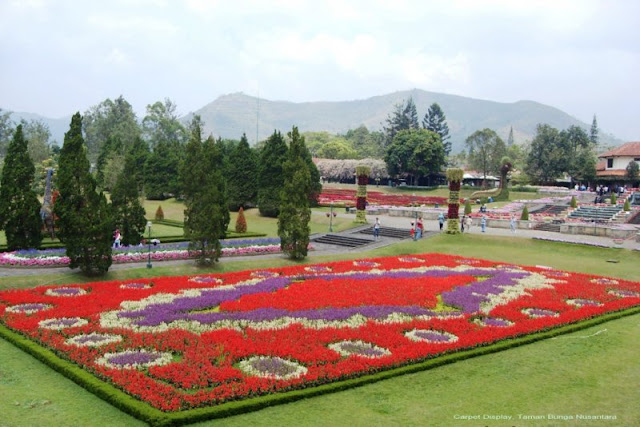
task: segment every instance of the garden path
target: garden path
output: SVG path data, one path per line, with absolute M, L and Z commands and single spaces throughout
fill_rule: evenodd
M 640 243 L 633 239 L 627 239 L 621 244 L 617 244 L 610 238 L 606 237 L 583 235 L 572 235 L 536 230 L 523 229 L 513 233 L 508 229 L 487 227 L 485 234 L 496 236 L 507 236 L 515 238 L 537 238 L 551 240 L 560 240 L 566 242 L 607 247 L 620 247 L 626 249 L 640 251 Z M 370 235 L 360 234 L 359 231 L 372 226 L 376 216 L 368 216 L 370 224 L 340 232 L 330 233 L 341 235 L 363 238 L 372 240 L 370 244 L 353 248 L 317 243 L 312 243 L 314 250 L 309 253 L 309 258 L 351 252 L 365 251 L 398 243 L 399 239 L 381 236 L 377 242 Z M 8 277 L 51 274 L 72 274 L 77 270 L 72 270 L 66 267 L 44 267 L 34 268 L 12 267 L 0 267 L 0 277 Z M 411 218 L 404 217 L 377 215 L 383 227 L 390 227 L 411 229 Z M 272 254 L 226 257 L 220 258 L 220 262 L 245 261 L 257 258 L 275 258 L 284 257 L 284 254 Z M 425 238 L 439 233 L 439 223 L 435 220 L 424 222 Z M 131 263 L 113 264 L 109 270 L 119 270 L 146 267 L 146 262 L 140 263 Z M 154 261 L 154 265 L 170 266 L 193 263 L 193 260 L 170 260 L 166 261 Z M 476 222 L 472 227 L 470 233 L 475 234 L 481 233 L 480 227 Z M 322 234 L 312 235 L 311 238 L 321 236 Z

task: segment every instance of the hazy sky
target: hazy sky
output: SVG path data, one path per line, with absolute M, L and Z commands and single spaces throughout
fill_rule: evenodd
M 355 1 L 241 0 L 110 0 L 106 1 L 0 0 L 0 109 L 36 113 L 55 118 L 86 110 L 107 98 L 126 97 L 141 118 L 147 105 L 168 97 L 175 102 L 181 115 L 200 108 L 221 95 L 240 91 L 269 100 L 308 101 L 335 101 L 360 99 L 414 88 L 504 102 L 533 100 L 559 108 L 589 124 L 595 112 L 600 128 L 626 140 L 640 140 L 640 75 L 640 1 L 541 0 Z

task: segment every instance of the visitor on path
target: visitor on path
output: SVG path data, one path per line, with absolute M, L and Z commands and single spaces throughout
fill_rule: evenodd
M 379 218 L 376 218 L 375 221 L 373 228 L 373 233 L 374 239 L 376 242 L 379 238 L 380 224 Z
M 114 243 L 113 247 L 115 248 L 119 248 L 120 247 L 121 235 L 119 229 L 116 229 L 114 233 Z
M 441 230 L 442 232 L 445 219 L 444 214 L 441 212 L 438 217 L 439 226 L 440 232 Z
M 466 223 L 465 225 L 468 233 L 469 232 L 471 231 L 472 222 L 472 218 L 470 216 L 466 216 Z
M 486 217 L 483 215 L 481 219 L 481 230 L 484 234 L 486 227 Z
M 511 215 L 510 220 L 510 224 L 511 232 L 515 234 L 516 232 L 516 220 L 514 215 Z
M 465 229 L 465 225 L 466 217 L 464 214 L 460 222 L 461 228 L 461 233 L 464 233 Z
M 418 239 L 423 237 L 424 226 L 423 224 L 422 217 L 419 217 L 417 221 L 417 237 Z

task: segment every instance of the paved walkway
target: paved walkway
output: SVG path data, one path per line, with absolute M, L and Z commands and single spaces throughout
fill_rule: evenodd
M 627 239 L 620 245 L 614 243 L 613 239 L 606 237 L 583 235 L 574 235 L 525 229 L 512 233 L 510 229 L 498 228 L 486 228 L 485 235 L 490 236 L 508 236 L 514 238 L 537 238 L 555 240 L 560 240 L 573 243 L 610 247 L 620 247 L 627 249 L 640 251 L 640 243 L 632 239 Z M 381 236 L 377 242 L 370 235 L 358 233 L 359 230 L 365 229 L 371 226 L 376 216 L 368 216 L 370 224 L 333 234 L 338 234 L 372 240 L 370 244 L 354 248 L 330 245 L 313 242 L 314 251 L 309 253 L 309 257 L 329 255 L 351 252 L 367 251 L 377 248 L 391 245 L 405 240 Z M 12 267 L 0 267 L 0 277 L 11 277 L 50 274 L 80 274 L 76 271 L 66 267 L 38 268 Z M 389 227 L 411 229 L 411 218 L 404 217 L 378 215 L 382 226 Z M 219 262 L 244 261 L 250 261 L 256 257 L 265 258 L 285 258 L 282 253 L 273 254 L 227 257 L 221 257 Z M 146 262 L 140 263 L 130 263 L 114 264 L 110 267 L 110 271 L 138 268 L 146 268 Z M 439 224 L 435 219 L 424 223 L 425 237 L 439 233 Z M 153 265 L 159 267 L 177 265 L 192 264 L 194 260 L 172 260 L 170 261 L 154 261 Z M 470 231 L 465 229 L 465 233 L 476 234 L 481 234 L 481 230 L 476 218 Z M 323 234 L 311 235 L 312 239 Z

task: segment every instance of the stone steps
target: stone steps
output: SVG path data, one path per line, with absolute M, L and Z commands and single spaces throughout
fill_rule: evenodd
M 561 230 L 561 226 L 557 224 L 543 223 L 541 223 L 534 227 L 535 230 L 543 231 L 556 232 L 560 232 Z
M 400 239 L 405 239 L 411 237 L 411 234 L 409 229 L 396 228 L 392 227 L 380 227 L 379 234 L 380 236 L 393 238 Z M 369 227 L 355 232 L 354 234 L 358 233 L 360 234 L 373 235 L 373 227 Z
M 361 246 L 372 243 L 372 239 L 364 239 L 346 236 L 333 234 L 328 234 L 312 239 L 313 242 L 332 245 L 355 248 Z

